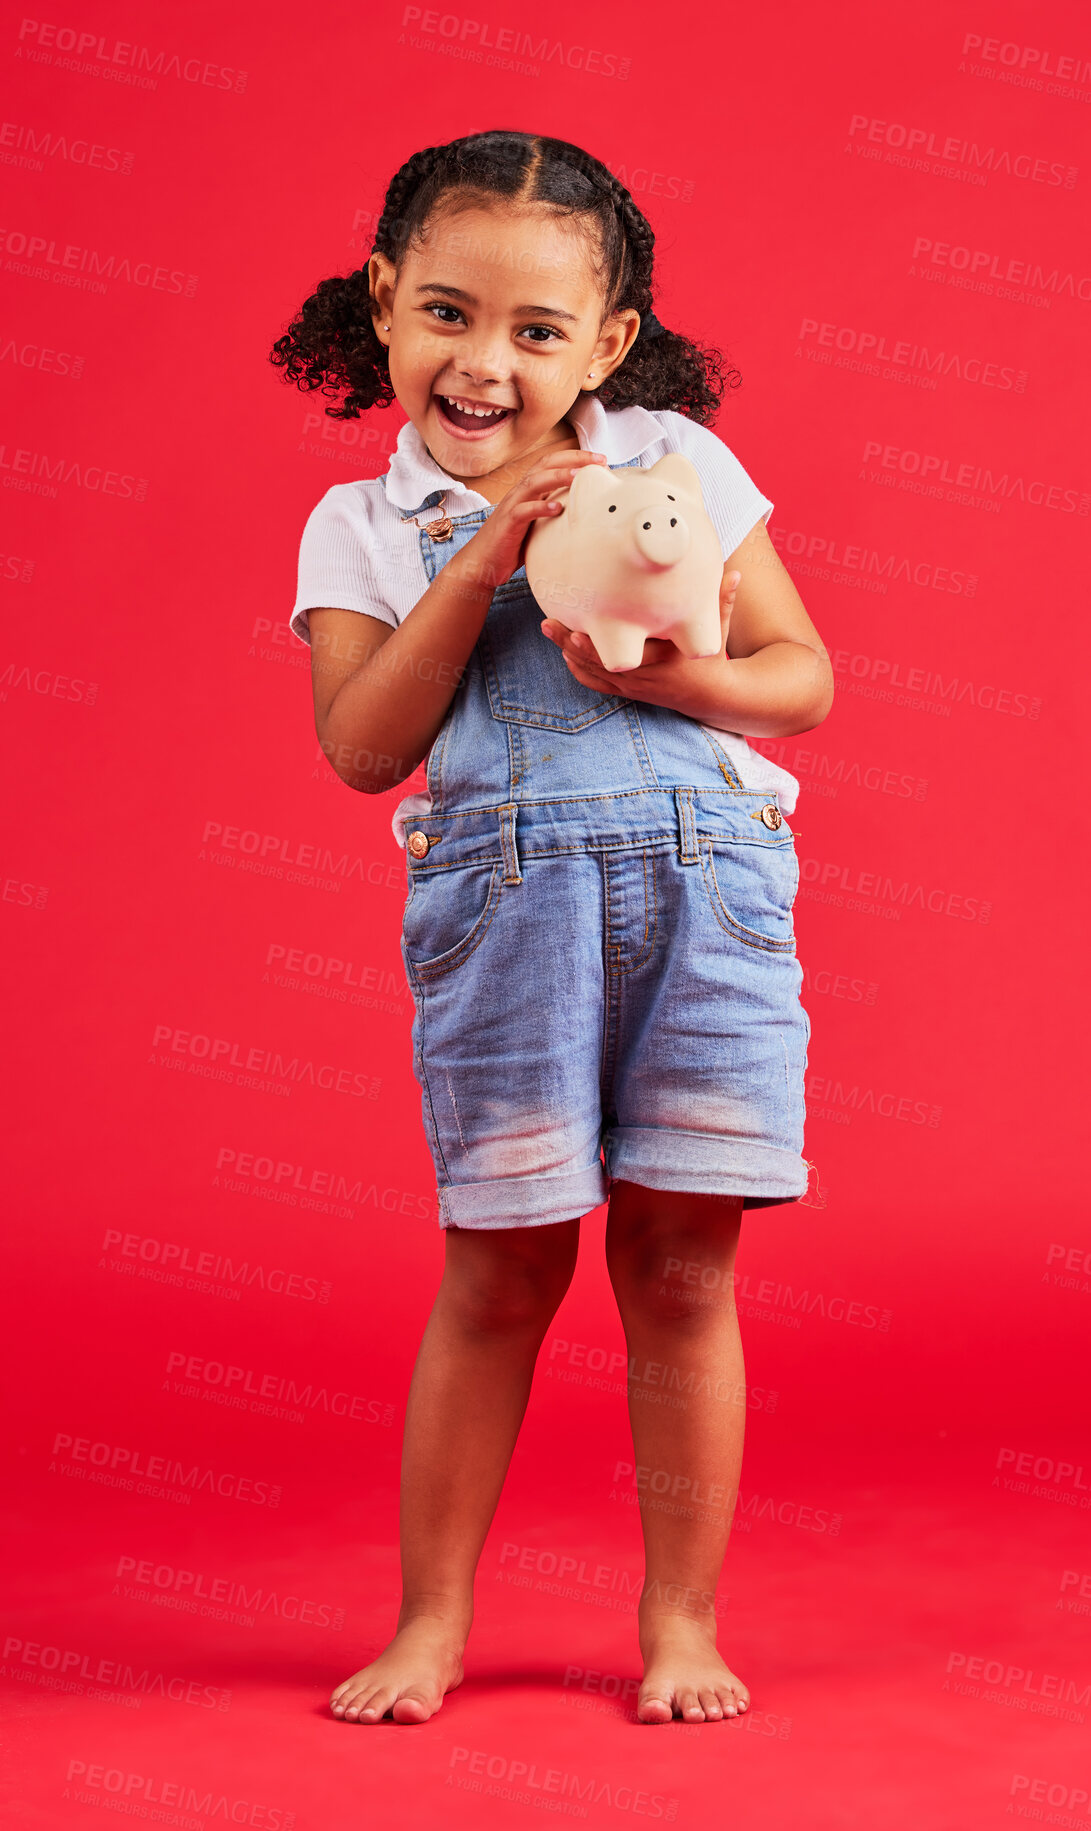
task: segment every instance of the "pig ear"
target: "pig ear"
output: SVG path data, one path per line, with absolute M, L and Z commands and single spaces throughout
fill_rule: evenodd
M 612 498 L 616 499 L 617 484 L 610 471 L 604 466 L 594 465 L 579 468 L 574 473 L 568 496 L 568 511 L 574 522 L 603 509 Z
M 676 487 L 679 491 L 701 502 L 702 498 L 699 474 L 691 461 L 681 453 L 670 453 L 648 468 L 648 474 L 667 485 Z

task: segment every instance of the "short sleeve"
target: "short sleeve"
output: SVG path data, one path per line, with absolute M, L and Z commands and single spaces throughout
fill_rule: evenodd
M 693 462 L 699 473 L 705 506 L 720 538 L 725 562 L 759 520 L 767 521 L 775 505 L 758 487 L 729 447 L 711 430 L 674 412 L 663 412 L 657 416 L 663 424 L 669 444 Z
M 313 509 L 305 525 L 299 550 L 297 595 L 290 619 L 290 628 L 302 641 L 311 644 L 307 611 L 318 606 L 345 609 L 370 615 L 397 627 L 397 616 L 382 594 L 373 566 L 374 544 L 366 498 L 350 485 L 333 485 Z

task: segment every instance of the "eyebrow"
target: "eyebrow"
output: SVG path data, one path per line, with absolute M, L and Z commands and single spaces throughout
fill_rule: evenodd
M 562 309 L 535 304 L 526 304 L 515 307 L 515 314 L 520 316 L 527 315 L 553 318 L 574 323 L 578 322 L 576 315 Z M 423 284 L 416 288 L 418 295 L 423 293 L 440 294 L 450 298 L 472 304 L 478 303 L 473 296 L 460 289 L 440 284 Z

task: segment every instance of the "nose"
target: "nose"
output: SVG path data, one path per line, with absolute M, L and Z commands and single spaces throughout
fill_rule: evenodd
M 455 367 L 458 375 L 474 386 L 497 385 L 507 380 L 507 365 L 505 361 L 505 347 L 502 340 L 482 337 L 473 345 L 469 341 L 460 349 Z
M 690 530 L 676 503 L 667 502 L 637 511 L 632 524 L 635 545 L 645 564 L 652 569 L 664 569 L 675 565 L 685 556 L 690 544 Z

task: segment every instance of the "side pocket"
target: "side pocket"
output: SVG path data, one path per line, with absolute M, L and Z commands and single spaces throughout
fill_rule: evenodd
M 793 841 L 767 845 L 748 843 L 722 843 L 708 840 L 700 842 L 701 866 L 714 915 L 723 930 L 738 942 L 767 952 L 790 954 L 795 952 L 793 907 L 799 884 L 799 863 Z
M 503 888 L 503 864 L 467 865 L 415 875 L 402 921 L 402 943 L 405 960 L 419 981 L 433 979 L 456 970 L 484 940 L 500 901 Z

